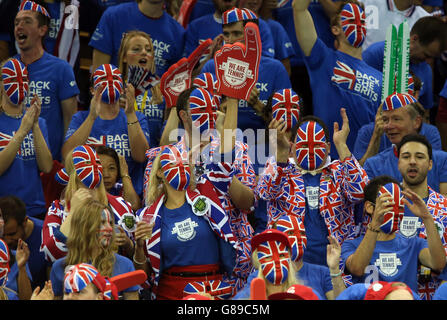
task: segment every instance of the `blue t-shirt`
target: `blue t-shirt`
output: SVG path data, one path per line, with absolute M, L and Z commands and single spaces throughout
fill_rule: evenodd
M 148 33 L 151 37 L 155 51 L 155 57 L 156 73 L 161 77 L 166 70 L 172 65 L 181 59 L 184 46 L 184 28 L 166 12 L 159 18 L 150 18 L 144 15 L 138 8 L 138 2 L 129 2 L 110 7 L 105 10 L 89 43 L 90 46 L 102 52 L 111 56 L 111 64 L 117 65 L 117 56 L 123 33 L 133 30 L 139 30 Z
M 367 149 L 371 139 L 374 129 L 375 124 L 376 123 L 372 122 L 361 127 L 357 135 L 355 142 L 354 148 L 352 152 L 357 159 L 361 159 L 365 153 Z M 438 129 L 436 126 L 423 122 L 419 134 L 424 135 L 430 143 L 433 150 L 441 150 L 442 148 L 440 134 Z M 385 134 L 383 134 L 380 140 L 379 152 L 391 147 L 391 143 Z
M 146 116 L 148 126 L 149 134 L 149 144 L 150 148 L 158 147 L 163 130 L 164 117 L 165 107 L 165 103 L 164 99 L 160 104 L 156 104 L 151 102 L 151 91 L 150 90 L 146 91 L 148 96 L 145 96 L 146 92 L 136 97 L 136 102 L 138 106 L 138 110 Z
M 165 270 L 175 266 L 183 266 L 198 265 L 215 264 L 219 264 L 219 240 L 207 221 L 203 218 L 194 214 L 189 203 L 186 200 L 183 205 L 176 209 L 168 209 L 163 205 L 161 208 L 161 254 L 162 268 Z
M 447 78 L 442 89 L 439 94 L 439 96 L 440 96 L 447 99 Z
M 276 59 L 269 58 L 265 56 L 261 56 L 259 67 L 258 80 L 256 87 L 259 91 L 259 99 L 266 105 L 270 96 L 276 91 L 287 88 L 291 88 L 290 80 L 284 65 Z M 238 125 L 237 127 L 243 131 L 247 129 L 265 129 L 266 126 L 262 118 L 256 114 L 254 109 L 244 100 L 239 100 L 238 113 Z M 214 60 L 209 60 L 202 69 L 201 72 L 204 73 L 209 72 L 215 75 L 215 67 Z
M 128 165 L 129 173 L 131 177 L 134 188 L 137 194 L 141 194 L 143 186 L 143 175 L 145 164 L 134 161 L 131 154 L 130 144 L 128 134 L 127 118 L 123 109 L 120 109 L 119 113 L 114 120 L 104 120 L 99 117 L 96 118 L 90 133 L 88 141 L 86 143 L 94 146 L 101 145 L 107 146 L 116 150 L 118 154 L 124 156 Z M 75 131 L 79 128 L 86 119 L 88 117 L 89 111 L 78 111 L 73 117 L 66 134 L 65 141 L 72 136 Z M 142 130 L 149 144 L 149 131 L 146 118 L 141 112 L 136 112 L 136 115 Z
M 35 218 L 29 217 L 30 220 L 34 223 L 34 227 L 32 232 L 26 240 L 26 242 L 30 251 L 30 255 L 28 261 L 28 263 L 33 280 L 31 284 L 34 289 L 37 285 L 43 288 L 47 275 L 47 268 L 49 264 L 45 258 L 45 254 L 40 251 L 40 246 L 42 241 L 42 237 L 43 221 Z
M 426 62 L 414 63 L 410 61 L 409 68 L 422 82 L 422 86 L 419 95 L 419 102 L 423 105 L 425 109 L 429 109 L 433 107 L 432 76 L 432 71 L 430 66 Z M 362 53 L 362 57 L 365 62 L 369 65 L 380 71 L 383 70 L 384 48 L 385 41 L 381 41 L 372 44 Z
M 63 296 L 64 292 L 64 279 L 65 273 L 64 271 L 66 266 L 65 262 L 66 256 L 55 261 L 51 269 L 50 278 L 53 290 L 55 296 Z M 134 265 L 131 260 L 126 257 L 122 256 L 118 254 L 114 254 L 116 259 L 114 264 L 112 273 L 111 277 L 130 272 L 135 271 Z M 120 295 L 125 292 L 134 292 L 139 290 L 140 286 L 138 285 L 127 288 L 118 294 Z
M 330 134 L 331 142 L 333 134 L 333 122 L 338 122 L 341 127 L 342 119 L 340 113 L 341 107 L 345 108 L 349 121 L 350 132 L 347 141 L 347 145 L 350 150 L 353 150 L 356 136 L 358 131 L 362 126 L 375 120 L 375 115 L 380 104 L 382 73 L 371 67 L 363 61 L 342 52 L 328 48 L 319 38 L 316 42 L 309 56 L 305 58 L 306 66 L 309 74 L 312 91 L 314 115 L 322 119 L 328 127 Z M 336 148 L 331 148 L 331 157 L 334 159 L 338 158 Z
M 18 152 L 15 156 L 15 158 L 9 167 L 0 177 L 0 196 L 15 195 L 24 201 L 26 206 L 26 212 L 28 216 L 35 216 L 46 212 L 45 201 L 40 174 L 37 162 L 32 131 L 29 131 L 25 137 Z M 0 129 L 1 135 L 0 151 L 4 149 L 19 128 L 23 117 L 19 119 L 13 118 L 8 116 L 4 113 L 0 113 Z M 49 143 L 49 137 L 45 120 L 39 117 L 39 125 L 43 136 L 48 146 Z
M 11 267 L 10 265 L 10 269 L 8 273 L 8 279 L 6 285 L 5 292 L 10 300 L 19 300 L 18 295 L 18 282 L 17 284 L 19 270 L 16 261 Z M 26 264 L 26 272 L 31 283 L 33 282 L 33 279 L 31 274 L 29 264 L 29 260 Z M 11 249 L 10 254 L 14 256 L 16 255 L 16 251 Z
M 327 266 L 326 258 L 327 258 L 328 231 L 324 219 L 320 213 L 319 208 L 319 190 L 321 173 L 314 176 L 310 174 L 303 174 L 303 178 L 306 191 L 306 211 L 304 219 L 304 226 L 306 231 L 307 245 L 304 251 L 303 261 L 310 263 Z
M 398 169 L 398 159 L 394 152 L 393 146 L 370 158 L 368 158 L 364 164 L 364 168 L 370 180 L 381 175 L 388 175 L 402 182 L 402 177 Z M 433 150 L 433 168 L 428 172 L 427 179 L 428 185 L 437 192 L 439 192 L 440 183 L 447 182 L 447 152 L 440 150 Z
M 189 23 L 198 18 L 214 13 L 215 9 L 214 2 L 211 0 L 197 0 L 196 4 L 194 6 L 189 18 Z
M 293 57 L 295 53 L 292 43 L 287 33 L 282 25 L 278 22 L 272 19 L 265 20 L 270 28 L 273 37 L 275 53 L 275 59 L 282 60 Z
M 61 148 L 63 143 L 64 133 L 64 125 L 61 101 L 78 95 L 80 91 L 77 86 L 72 67 L 67 62 L 44 51 L 43 57 L 26 66 L 29 74 L 29 93 L 25 101 L 28 107 L 34 93 L 38 95 L 42 102 L 40 117 L 44 118 L 48 125 L 49 148 L 55 160 L 61 161 Z M 14 58 L 20 59 L 19 54 Z
M 421 250 L 428 247 L 427 241 L 419 237 L 405 238 L 397 232 L 394 239 L 386 241 L 377 241 L 370 263 L 365 269 L 364 275 L 360 277 L 351 276 L 354 283 L 370 283 L 374 281 L 385 281 L 389 282 L 398 281 L 403 282 L 409 286 L 413 291 L 417 292 L 417 272 L 419 257 Z M 359 246 L 364 236 L 349 240 L 343 241 L 341 259 L 346 262 L 347 258 L 353 254 Z
M 304 55 L 297 40 L 294 22 L 292 5 L 292 1 L 289 1 L 284 7 L 278 8 L 274 11 L 275 20 L 279 22 L 283 26 L 287 33 L 292 44 L 295 54 L 290 60 L 291 66 L 304 66 Z M 318 38 L 322 40 L 329 48 L 334 48 L 334 41 L 335 39 L 330 29 L 329 19 L 325 13 L 323 8 L 318 0 L 312 0 L 309 5 L 308 9 L 312 17 L 317 32 Z
M 329 290 L 329 285 L 327 282 L 326 274 L 326 270 L 321 266 L 314 265 L 303 262 L 303 267 L 298 271 L 296 276 L 299 280 L 305 282 L 302 284 L 311 288 L 313 292 L 317 295 L 320 300 L 326 300 L 325 293 L 333 289 L 328 270 L 327 271 L 327 275 L 329 278 L 330 288 Z M 246 285 L 231 299 L 236 300 L 244 300 L 250 298 L 250 286 L 253 279 L 257 278 L 259 271 L 255 270 L 248 276 Z
M 433 298 L 433 300 L 447 300 L 447 283 L 442 283 L 435 292 Z

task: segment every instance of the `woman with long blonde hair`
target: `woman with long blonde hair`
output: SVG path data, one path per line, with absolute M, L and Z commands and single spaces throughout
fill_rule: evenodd
M 115 243 L 115 236 L 113 219 L 112 214 L 107 206 L 93 198 L 90 192 L 84 188 L 80 188 L 72 197 L 77 200 L 72 212 L 71 217 L 70 229 L 67 238 L 67 244 L 68 252 L 66 257 L 56 260 L 52 267 L 50 277 L 54 293 L 55 299 L 62 298 L 63 294 L 63 281 L 66 267 L 82 263 L 91 263 L 102 275 L 110 277 L 135 270 L 130 259 L 117 254 L 117 247 Z M 123 293 L 124 299 L 138 299 L 138 287 L 131 287 Z
M 143 92 L 137 89 L 135 93 L 136 94 L 134 107 L 136 111 L 140 111 L 145 115 L 149 125 L 150 141 L 150 147 L 155 147 L 159 145 L 162 131 L 163 122 L 167 117 L 164 99 L 160 89 L 159 80 L 156 76 L 155 51 L 150 35 L 142 31 L 135 30 L 124 33 L 118 53 L 118 66 L 123 76 L 123 80 L 127 83 L 129 79 L 129 66 L 136 67 L 147 70 L 153 75 L 154 85 L 150 89 Z
M 114 216 L 114 223 L 119 226 L 120 232 L 116 237 L 120 253 L 131 258 L 134 248 L 132 229 L 128 227 L 125 222 L 126 217 L 132 219 L 134 216 L 130 203 L 126 202 L 122 197 L 112 195 L 106 192 L 102 176 L 102 167 L 98 157 L 94 149 L 89 146 L 85 145 L 76 147 L 73 151 L 68 154 L 65 161 L 65 167 L 56 175 L 59 177 L 58 181 L 66 186 L 64 199 L 53 201 L 47 213 L 42 231 L 42 242 L 41 249 L 45 254 L 47 260 L 53 262 L 57 259 L 64 257 L 67 253 L 66 240 L 71 228 L 71 213 L 76 205 L 76 198 L 73 199 L 74 194 L 81 189 L 87 190 L 90 195 L 96 200 L 109 207 Z M 98 175 L 97 180 L 87 181 L 85 175 L 87 169 L 91 171 L 90 175 Z M 79 155 L 85 157 L 80 159 Z M 74 155 L 77 157 L 74 162 Z

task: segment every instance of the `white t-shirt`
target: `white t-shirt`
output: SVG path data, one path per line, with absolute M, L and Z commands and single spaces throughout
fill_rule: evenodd
M 373 43 L 385 40 L 388 27 L 392 22 L 397 28 L 402 21 L 407 20 L 410 30 L 419 18 L 431 15 L 420 6 L 413 6 L 403 11 L 399 11 L 396 7 L 393 0 L 362 0 L 365 7 L 366 23 L 367 32 L 366 33 L 366 38 L 362 47 L 364 50 Z

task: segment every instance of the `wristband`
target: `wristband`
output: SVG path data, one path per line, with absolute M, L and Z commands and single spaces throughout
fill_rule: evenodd
M 335 274 L 330 273 L 330 277 L 334 278 L 342 275 L 342 271 L 339 271 L 339 273 Z
M 146 260 L 142 262 L 140 262 L 136 261 L 135 257 L 135 253 L 133 256 L 133 262 L 139 265 L 142 265 L 146 263 Z
M 137 119 L 136 121 L 132 122 L 127 122 L 127 126 L 128 124 L 129 126 L 135 124 L 139 122 Z
M 378 233 L 381 231 L 379 230 L 373 229 L 368 223 L 367 229 L 373 232 Z
M 126 177 L 130 179 L 131 179 L 130 175 L 126 174 L 121 176 L 123 177 L 122 178 Z

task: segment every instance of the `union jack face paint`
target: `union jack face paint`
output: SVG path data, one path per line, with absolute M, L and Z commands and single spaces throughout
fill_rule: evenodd
M 403 197 L 400 186 L 394 183 L 389 183 L 379 188 L 378 196 L 384 194 L 388 194 L 392 196 L 394 203 L 392 210 L 384 214 L 384 218 L 380 228 L 384 233 L 390 234 L 398 230 L 399 226 L 404 214 L 404 205 L 403 200 L 402 202 Z
M 93 74 L 94 87 L 95 89 L 104 84 L 106 84 L 101 93 L 101 100 L 108 104 L 114 104 L 119 98 L 122 92 L 123 88 L 123 84 L 122 77 L 121 73 L 119 69 L 113 65 L 109 64 L 103 64 L 97 68 Z
M 297 163 L 303 170 L 314 170 L 320 167 L 325 160 L 327 148 L 324 130 L 317 122 L 309 121 L 302 124 L 298 129 L 296 139 L 296 153 Z
M 29 87 L 28 72 L 26 66 L 17 59 L 11 59 L 6 62 L 2 68 L 1 72 L 3 85 L 5 92 L 8 97 L 13 104 L 18 105 L 22 103 L 26 97 L 28 93 Z
M 340 14 L 340 18 L 342 30 L 345 35 L 347 40 L 352 46 L 357 48 L 361 47 L 365 39 L 366 35 L 366 17 L 364 12 L 362 8 L 356 4 L 348 3 L 343 8 Z
M 272 118 L 276 120 L 281 120 L 285 121 L 287 126 L 287 130 L 289 130 L 295 126 L 298 122 L 299 118 L 299 114 L 301 107 L 301 101 L 298 95 L 291 89 L 285 89 L 275 92 L 272 98 Z
M 166 146 L 162 152 L 160 158 L 161 168 L 166 179 L 169 184 L 176 190 L 185 190 L 189 186 L 190 178 L 190 168 L 187 164 L 183 159 L 179 150 L 174 146 Z
M 0 241 L 0 288 L 5 286 L 7 282 L 8 278 L 8 274 L 10 269 L 9 265 L 10 257 L 9 253 L 9 249 L 6 243 L 1 238 Z
M 276 223 L 276 229 L 284 233 L 288 236 L 291 247 L 291 261 L 299 261 L 302 257 L 304 253 L 304 250 L 307 245 L 307 238 L 305 232 L 304 224 L 300 221 L 298 217 L 294 215 L 284 215 L 279 218 Z

